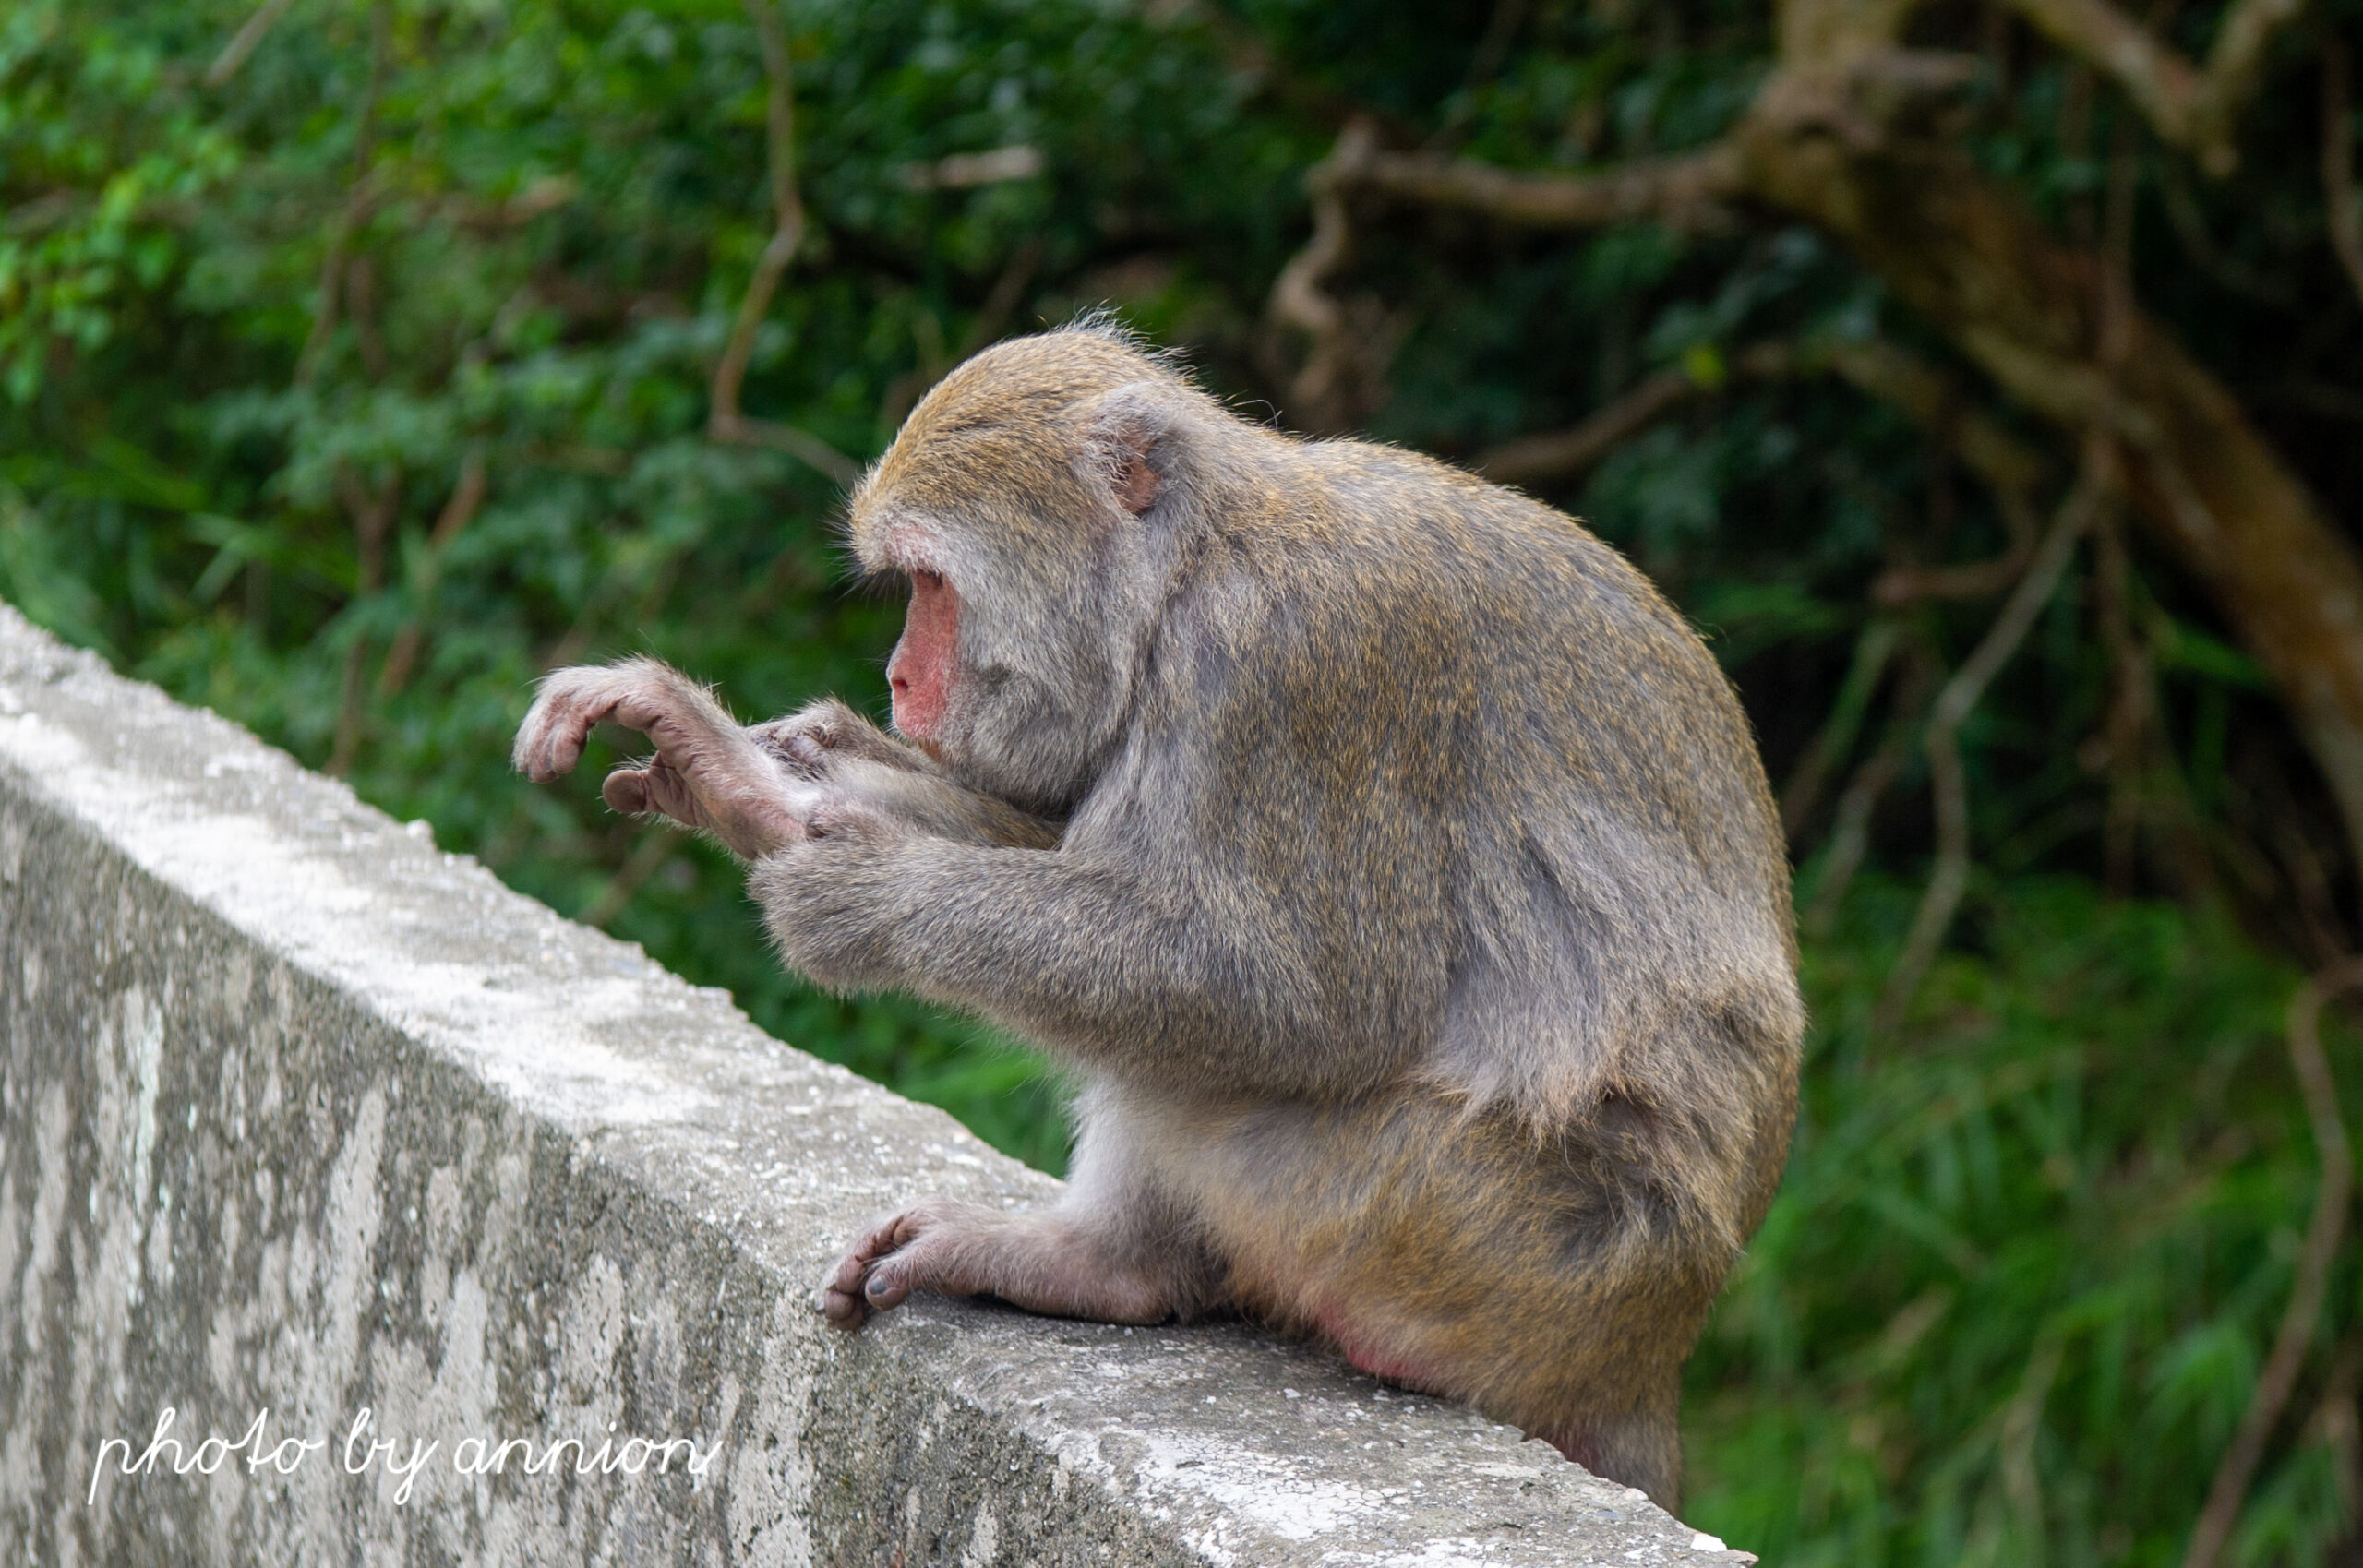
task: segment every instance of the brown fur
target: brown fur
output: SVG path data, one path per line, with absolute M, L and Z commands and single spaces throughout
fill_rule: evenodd
M 923 756 L 833 708 L 787 722 L 835 738 L 763 742 L 795 795 L 799 832 L 762 848 L 752 880 L 786 961 L 830 986 L 902 988 L 989 1015 L 1064 1057 L 1082 1075 L 1073 1180 L 1055 1210 L 1012 1216 L 928 1200 L 868 1229 L 822 1287 L 821 1309 L 847 1328 L 918 1289 L 992 1294 L 1039 1311 L 1138 1323 L 1230 1307 L 1328 1340 L 1381 1376 L 1473 1402 L 1671 1505 L 1678 1493 L 1677 1376 L 1719 1286 L 1772 1197 L 1793 1119 L 1801 1024 L 1783 847 L 1745 716 L 1699 640 L 1623 558 L 1561 513 L 1421 457 L 1358 441 L 1305 442 L 1240 421 L 1120 335 L 1086 327 L 998 345 L 954 371 L 919 406 L 854 497 L 851 542 L 869 569 L 938 572 L 958 591 L 957 674 Z M 654 770 L 678 772 L 697 801 L 743 796 L 747 781 L 679 772 L 661 737 Z M 541 731 L 563 736 L 581 715 L 546 692 Z

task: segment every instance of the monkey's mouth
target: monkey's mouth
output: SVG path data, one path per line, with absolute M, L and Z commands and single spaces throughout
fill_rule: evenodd
M 922 742 L 933 736 L 941 725 L 952 688 L 959 675 L 957 636 L 960 604 L 957 592 L 940 572 L 916 568 L 909 572 L 911 590 L 904 630 L 887 667 L 895 728 L 908 737 Z

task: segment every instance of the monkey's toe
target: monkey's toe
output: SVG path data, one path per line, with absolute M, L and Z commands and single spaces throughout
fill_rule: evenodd
M 827 773 L 830 762 L 826 742 L 816 737 L 809 727 L 798 720 L 784 720 L 751 727 L 749 733 L 761 748 L 795 778 L 819 783 Z
M 849 1332 L 859 1328 L 865 1321 L 868 1310 L 859 1295 L 837 1289 L 832 1285 L 824 1285 L 814 1293 L 811 1302 L 814 1311 L 834 1327 Z
M 873 1254 L 867 1251 L 868 1237 L 837 1263 L 813 1296 L 813 1308 L 834 1326 L 847 1330 L 859 1328 L 871 1309 L 865 1296 L 865 1282 Z
M 871 1311 L 887 1310 L 900 1303 L 909 1293 L 909 1285 L 900 1282 L 900 1271 L 882 1272 L 882 1266 L 903 1242 L 903 1215 L 894 1215 L 866 1229 L 834 1267 L 813 1298 L 814 1309 L 835 1327 L 850 1330 L 858 1328 Z
M 886 1311 L 897 1306 L 910 1294 L 911 1287 L 903 1270 L 892 1268 L 882 1263 L 872 1267 L 862 1287 L 864 1299 L 872 1310 Z
M 829 751 L 834 748 L 834 739 L 824 730 L 807 728 L 791 734 L 785 738 L 782 750 L 792 765 L 806 777 L 819 780 L 830 768 Z

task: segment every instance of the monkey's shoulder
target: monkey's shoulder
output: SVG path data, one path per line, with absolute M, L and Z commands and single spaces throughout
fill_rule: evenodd
M 1417 455 L 1358 442 L 1308 444 L 1308 478 L 1283 513 L 1240 519 L 1170 603 L 1152 667 L 1163 683 L 1149 712 L 1162 733 L 1199 735 L 1231 759 L 1214 775 L 1227 778 L 1252 756 L 1283 757 L 1308 786 L 1322 780 L 1361 799 L 1381 780 L 1419 798 L 1521 798 L 1547 816 L 1572 796 L 1596 797 L 1619 820 L 1657 822 L 1679 835 L 1708 820 L 1752 844 L 1769 832 L 1762 770 L 1737 696 L 1700 637 L 1642 572 L 1579 522 L 1533 499 Z
M 1393 662 L 1465 677 L 1496 668 L 1565 669 L 1569 678 L 1594 678 L 1620 660 L 1681 684 L 1714 686 L 1721 678 L 1695 631 L 1643 573 L 1580 521 L 1537 500 L 1421 454 L 1367 441 L 1294 443 L 1291 481 L 1220 519 L 1194 579 L 1175 602 L 1194 638 L 1207 637 L 1229 656 L 1249 661 L 1322 661 L 1332 679 L 1366 662 Z

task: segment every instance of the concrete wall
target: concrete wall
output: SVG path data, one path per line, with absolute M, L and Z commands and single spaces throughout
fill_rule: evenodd
M 0 605 L 0 1561 L 12 1564 L 1132 1564 L 1661 1563 L 1748 1560 L 1470 1412 L 1382 1389 L 1333 1360 L 1231 1325 L 1127 1331 L 923 1298 L 851 1337 L 827 1331 L 804 1305 L 817 1274 L 870 1211 L 931 1189 L 1016 1204 L 1056 1185 L 989 1150 L 953 1121 L 769 1039 L 718 993 L 685 986 L 631 947 L 563 920 L 220 719 L 182 709 L 47 639 Z

